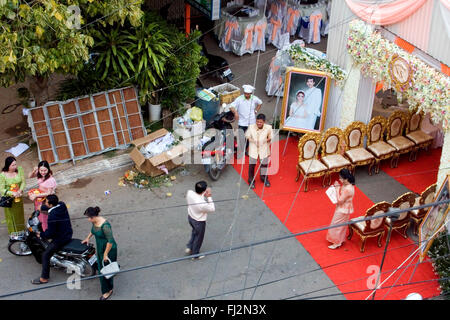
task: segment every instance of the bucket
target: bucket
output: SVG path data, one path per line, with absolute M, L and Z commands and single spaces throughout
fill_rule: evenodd
M 220 109 L 220 102 L 218 97 L 212 98 L 212 99 L 208 101 L 199 96 L 198 93 L 202 90 L 198 90 L 195 105 L 196 106 L 202 109 L 203 113 L 203 119 L 207 121 L 209 121 L 214 118 L 214 116 L 218 114 Z
M 156 105 L 150 104 L 148 104 L 149 112 L 149 120 L 152 121 L 159 121 L 161 118 L 161 104 Z

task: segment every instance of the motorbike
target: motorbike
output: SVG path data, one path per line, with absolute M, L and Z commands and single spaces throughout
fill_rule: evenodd
M 217 181 L 219 178 L 222 171 L 228 162 L 234 155 L 237 149 L 237 140 L 234 136 L 232 125 L 235 119 L 233 112 L 229 111 L 227 112 L 223 112 L 215 116 L 210 123 L 207 124 L 205 133 L 202 138 L 202 143 L 204 143 L 202 147 L 202 163 L 204 166 L 206 171 L 212 180 Z
M 208 60 L 207 65 L 201 69 L 202 74 L 208 74 L 210 73 L 217 78 L 223 83 L 232 81 L 234 79 L 234 75 L 226 59 L 216 55 L 209 54 L 206 48 L 203 38 L 199 39 L 199 43 L 202 47 L 202 53 Z
M 80 239 L 73 239 L 50 258 L 50 266 L 56 268 L 67 269 L 70 271 L 75 271 L 79 276 L 84 277 L 95 275 L 96 271 L 96 266 L 97 260 L 95 252 L 95 247 L 91 244 L 82 244 Z M 11 236 L 8 247 L 9 252 L 17 256 L 27 256 L 33 254 L 38 263 L 42 264 L 42 254 L 50 242 L 37 236 L 37 231 L 42 232 L 42 227 L 38 217 L 40 213 L 37 209 L 27 221 L 27 229 L 20 234 Z

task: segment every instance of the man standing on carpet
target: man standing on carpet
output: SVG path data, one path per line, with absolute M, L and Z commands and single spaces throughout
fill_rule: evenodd
M 252 94 L 256 88 L 250 85 L 243 85 L 244 94 L 235 99 L 230 105 L 230 110 L 234 113 L 236 121 L 238 119 L 238 139 L 239 144 L 238 155 L 238 159 L 242 157 L 243 153 L 247 148 L 247 143 L 244 138 L 245 137 L 245 133 L 250 125 L 254 124 L 256 120 L 255 116 L 259 111 L 262 104 L 262 100 L 256 96 Z
M 270 151 L 270 146 L 273 135 L 272 128 L 270 125 L 265 124 L 266 118 L 264 114 L 259 114 L 256 118 L 256 123 L 249 126 L 249 127 L 246 133 L 246 137 L 249 142 L 249 169 L 248 180 L 251 190 L 255 188 L 254 170 L 258 159 L 259 158 L 261 164 L 260 169 L 260 178 L 266 187 L 271 187 L 267 175 L 267 169 L 269 161 Z
M 207 183 L 204 181 L 200 181 L 195 184 L 195 192 L 189 189 L 186 196 L 188 207 L 188 221 L 192 228 L 191 238 L 190 239 L 185 250 L 185 253 L 195 255 L 199 253 L 204 237 L 206 226 L 207 215 L 215 211 L 215 206 L 212 199 L 211 189 L 207 187 Z M 198 260 L 204 258 L 204 254 L 197 257 L 191 259 L 193 260 Z

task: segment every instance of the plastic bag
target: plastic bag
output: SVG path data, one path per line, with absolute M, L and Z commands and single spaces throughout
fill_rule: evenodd
M 191 110 L 190 114 L 190 118 L 194 121 L 202 121 L 203 119 L 203 114 L 202 109 L 201 109 L 197 107 L 192 107 Z

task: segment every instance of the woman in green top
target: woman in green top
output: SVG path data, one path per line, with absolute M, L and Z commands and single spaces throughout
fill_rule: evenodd
M 7 195 L 15 198 L 12 203 L 12 208 L 4 208 L 6 221 L 9 234 L 22 231 L 25 229 L 24 209 L 22 197 L 22 193 L 25 187 L 25 179 L 23 167 L 18 167 L 15 157 L 7 157 L 5 160 L 5 164 L 0 175 L 0 192 L 2 196 Z
M 99 273 L 103 266 L 103 262 L 108 262 L 108 257 L 111 262 L 117 261 L 117 245 L 113 237 L 111 226 L 107 220 L 99 215 L 100 211 L 100 207 L 88 207 L 84 214 L 92 224 L 91 232 L 89 234 L 82 242 L 87 244 L 92 236 L 95 236 L 97 251 L 97 261 Z M 102 295 L 99 300 L 106 300 L 113 294 L 113 277 L 107 279 L 101 276 L 100 279 Z

